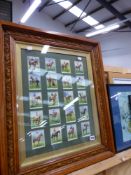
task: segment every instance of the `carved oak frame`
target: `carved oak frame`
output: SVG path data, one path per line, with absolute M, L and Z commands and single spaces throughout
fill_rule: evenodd
M 0 100 L 1 106 L 0 115 L 1 119 L 0 126 L 0 158 L 1 174 L 6 175 L 10 174 L 11 175 L 24 174 L 28 175 L 51 174 L 55 175 L 61 174 L 63 175 L 85 167 L 110 157 L 114 155 L 114 147 L 112 130 L 109 113 L 107 96 L 104 81 L 104 74 L 102 61 L 99 44 L 96 42 L 91 40 L 78 37 L 70 37 L 66 35 L 59 34 L 47 33 L 41 30 L 24 26 L 6 22 L 0 22 L 0 63 L 1 67 L 0 72 L 0 78 L 1 82 L 0 87 Z M 77 153 L 78 154 L 71 154 L 67 156 L 63 156 L 47 161 L 39 163 L 35 165 L 24 168 L 20 168 L 19 163 L 18 152 L 19 154 L 18 146 L 18 142 L 17 135 L 18 137 L 17 125 L 16 102 L 16 77 L 14 68 L 15 62 L 15 45 L 16 41 L 32 43 L 39 44 L 43 44 L 66 48 L 69 49 L 82 50 L 80 51 L 90 52 L 91 56 L 93 75 L 94 79 L 96 96 L 100 129 L 101 135 L 101 144 L 97 146 L 88 149 Z

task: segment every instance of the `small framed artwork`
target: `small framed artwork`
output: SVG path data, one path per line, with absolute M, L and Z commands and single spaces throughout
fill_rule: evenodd
M 118 152 L 128 148 L 131 147 L 131 85 L 127 84 L 110 84 L 112 85 L 108 85 L 108 90 L 110 105 L 111 112 L 113 125 L 114 130 L 114 134 L 115 138 L 116 149 Z
M 53 144 L 57 144 L 62 143 L 62 131 L 61 127 L 54 127 L 50 129 L 50 134 L 51 142 L 52 146 Z
M 88 106 L 84 105 L 85 106 L 81 106 L 79 107 L 80 113 L 80 119 L 81 121 L 85 120 L 89 120 Z
M 57 125 L 61 123 L 60 110 L 59 108 L 52 108 L 54 109 L 49 109 L 49 122 L 50 126 L 55 125 Z
M 90 136 L 91 134 L 90 128 L 90 124 L 89 121 L 85 121 L 87 122 L 81 122 L 81 127 L 82 137 Z
M 30 72 L 29 75 L 29 90 L 40 90 L 41 88 L 41 78 L 39 73 L 35 72 Z
M 76 61 L 74 62 L 75 66 L 75 70 L 76 74 L 83 74 L 84 72 L 83 66 L 83 62 L 81 61 Z
M 30 111 L 30 114 L 31 126 L 32 129 L 37 128 L 43 126 L 42 124 L 43 120 L 43 111 L 42 110 L 38 110 L 36 111 Z
M 42 106 L 42 96 L 41 92 L 29 92 L 29 96 L 30 108 L 41 108 Z
M 79 103 L 80 104 L 86 104 L 87 102 L 87 98 L 86 91 L 78 91 Z
M 71 141 L 77 139 L 77 131 L 76 124 L 69 124 L 71 125 L 67 125 L 67 135 L 68 141 Z
M 55 59 L 51 58 L 45 58 L 45 67 L 47 71 L 51 71 L 55 72 L 56 70 L 56 63 Z
M 84 76 L 78 76 L 76 77 L 77 87 L 78 89 L 85 88 L 85 81 Z
M 73 91 L 64 91 L 64 103 L 65 105 L 69 103 L 73 100 L 74 96 L 73 98 Z
M 68 75 L 66 75 L 62 77 L 63 90 L 64 89 L 72 89 L 72 77 Z
M 39 57 L 29 56 L 28 57 L 28 70 L 29 72 L 36 71 L 40 71 L 40 64 Z
M 68 108 L 65 110 L 66 119 L 66 123 L 75 122 L 76 120 L 76 118 L 74 106 L 72 106 Z
M 46 75 L 47 84 L 47 88 L 50 89 L 57 89 L 58 88 L 57 79 L 57 74 L 53 74 L 49 73 Z
M 71 73 L 70 61 L 68 60 L 61 60 L 61 72 L 64 73 Z
M 40 148 L 45 147 L 45 139 L 44 130 L 35 130 L 31 132 L 32 144 L 32 149 L 36 149 Z
M 59 101 L 58 92 L 56 91 L 50 91 L 52 92 L 48 92 L 48 101 L 49 107 L 52 107 L 59 106 Z

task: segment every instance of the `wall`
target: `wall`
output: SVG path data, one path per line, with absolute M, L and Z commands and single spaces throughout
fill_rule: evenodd
M 27 21 L 24 25 L 26 25 L 39 28 L 46 30 L 60 32 L 69 34 L 70 32 L 67 30 L 66 29 L 63 24 L 58 21 L 54 20 L 52 20 L 52 18 L 45 14 L 44 13 L 43 11 L 39 13 L 37 10 L 36 12 L 32 14 L 32 15 Z M 21 18 L 28 8 L 29 7 L 29 3 L 22 3 L 22 0 L 12 0 L 13 4 L 13 22 L 19 23 L 19 22 Z
M 100 42 L 102 51 L 103 59 L 105 65 L 123 67 L 127 68 L 131 68 L 131 33 L 129 32 L 111 32 L 108 34 L 100 35 L 97 37 L 94 38 Z

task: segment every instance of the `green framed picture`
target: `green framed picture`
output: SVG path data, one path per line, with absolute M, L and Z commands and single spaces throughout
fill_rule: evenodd
M 93 116 L 94 112 L 92 108 L 92 100 L 93 96 L 91 90 L 92 81 L 90 77 L 88 70 L 91 65 L 89 61 L 87 64 L 87 57 L 82 54 L 81 57 L 74 52 L 70 52 L 65 50 L 64 52 L 56 48 L 50 48 L 49 52 L 43 55 L 40 51 L 40 46 L 31 46 L 35 49 L 29 51 L 25 49 L 25 45 L 18 44 L 21 59 L 20 63 L 21 67 L 21 83 L 24 87 L 21 93 L 22 93 L 23 97 L 26 97 L 22 104 L 22 112 L 27 113 L 29 117 L 24 116 L 23 122 L 28 124 L 23 127 L 26 136 L 24 145 L 25 149 L 25 157 L 31 158 L 33 156 L 46 155 L 47 152 L 53 155 L 53 151 L 61 152 L 62 149 L 74 147 L 80 144 L 84 144 L 90 142 L 90 138 L 92 135 L 95 139 L 91 142 L 97 142 L 97 139 L 95 131 L 95 126 Z
M 87 103 L 92 100 L 92 96 L 90 92 L 91 88 L 91 82 L 87 87 L 86 82 L 90 82 L 90 76 L 88 70 L 90 65 L 87 64 L 87 58 L 81 55 L 81 57 L 77 56 L 76 53 L 71 52 L 71 53 L 65 50 L 63 55 L 57 48 L 50 49 L 51 51 L 44 55 L 40 52 L 39 47 L 36 47 L 31 51 L 26 50 L 24 45 L 18 45 L 21 55 L 21 61 L 22 77 L 21 82 L 24 87 L 22 92 L 23 96 L 29 98 L 29 101 L 24 99 L 23 104 L 23 112 L 29 114 L 29 118 L 25 116 L 23 121 L 29 125 L 23 127 L 23 129 L 27 135 L 26 138 L 26 142 L 24 147 L 28 149 L 25 150 L 25 156 L 30 158 L 33 155 L 39 155 L 47 153 L 47 152 L 52 153 L 53 150 L 60 151 L 61 153 L 61 149 L 66 148 L 90 141 L 90 136 L 94 136 L 95 139 L 94 142 L 97 141 L 94 122 L 93 117 L 93 111 L 91 103 Z M 29 138 L 31 132 L 31 140 Z M 80 57 L 82 59 L 79 61 Z

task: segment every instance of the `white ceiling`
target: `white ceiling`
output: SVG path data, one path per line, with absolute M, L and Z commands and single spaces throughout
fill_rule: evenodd
M 119 25 L 122 27 L 123 26 L 128 27 L 123 29 L 127 29 L 131 30 L 131 27 L 130 27 L 124 23 L 123 22 L 121 23 L 120 22 L 121 20 L 113 14 L 109 10 L 104 7 L 96 0 L 90 0 L 90 2 L 88 6 L 85 11 L 88 14 L 92 13 L 91 14 L 91 16 L 106 26 L 113 24 L 117 22 L 121 24 Z M 67 11 L 61 15 L 57 18 L 54 20 L 60 21 L 67 29 L 68 30 L 72 30 L 74 33 L 78 31 L 78 32 L 77 34 L 84 35 L 89 32 L 93 30 L 95 29 L 86 23 L 84 21 L 80 20 L 76 23 L 72 23 L 74 24 L 67 26 L 65 25 L 72 21 L 78 19 L 75 15 L 72 14 L 68 11 Z M 110 3 L 119 13 L 124 13 L 128 11 L 130 11 L 127 15 L 124 15 L 124 17 L 129 18 L 131 17 L 131 4 L 131 0 L 116 0 L 116 2 L 112 3 Z M 40 12 L 40 13 L 44 13 L 48 15 L 52 18 L 64 10 L 65 9 L 58 4 L 54 4 L 54 0 L 50 1 L 49 5 L 45 6 Z M 83 10 L 87 4 L 89 0 L 81 0 L 76 6 Z M 48 2 L 50 0 L 42 0 L 42 6 Z M 91 12 L 98 8 L 101 7 L 101 9 L 99 10 L 95 10 L 97 11 L 93 13 Z M 88 28 L 80 33 L 79 30 L 84 29 L 84 28 Z M 73 3 L 77 1 L 78 0 L 68 0 L 71 1 Z M 32 0 L 26 0 L 25 3 L 30 3 L 28 2 Z M 109 3 L 111 0 L 103 0 Z M 129 22 L 131 23 L 130 21 L 131 19 L 129 19 L 128 23 Z M 122 30 L 121 28 L 119 30 Z M 59 0 L 62 1 L 64 0 Z M 112 20 L 109 19 L 111 18 Z M 20 0 L 22 1 L 24 0 Z M 103 22 L 104 20 L 104 24 Z M 51 4 L 53 5 L 50 5 Z

